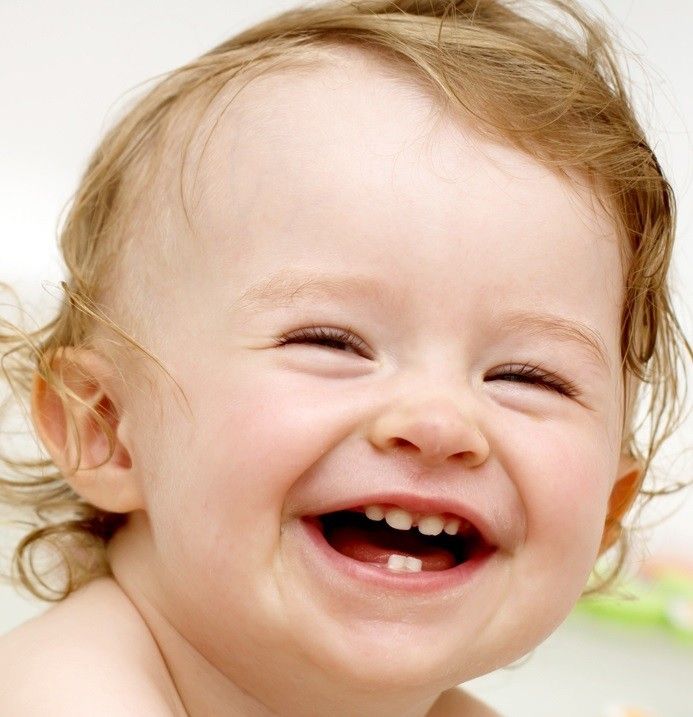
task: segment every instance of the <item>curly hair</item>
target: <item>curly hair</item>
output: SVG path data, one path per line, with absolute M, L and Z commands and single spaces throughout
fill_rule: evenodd
M 114 344 L 139 352 L 166 373 L 165 366 L 110 316 L 105 288 L 114 277 L 130 237 L 125 217 L 147 191 L 149 181 L 160 164 L 174 119 L 194 106 L 206 108 L 234 78 L 248 82 L 263 72 L 318 59 L 324 47 L 349 44 L 374 52 L 432 90 L 441 103 L 471 120 L 480 133 L 521 150 L 560 173 L 586 177 L 619 229 L 625 277 L 621 322 L 621 366 L 624 378 L 622 452 L 640 461 L 648 476 L 654 454 L 683 421 L 685 404 L 684 366 L 693 353 L 673 313 L 667 279 L 674 238 L 675 204 L 673 192 L 637 120 L 621 78 L 617 54 L 605 27 L 568 0 L 552 0 L 537 6 L 498 0 L 358 0 L 324 3 L 285 12 L 241 32 L 186 65 L 163 76 L 108 131 L 88 163 L 60 233 L 60 245 L 67 272 L 63 300 L 54 318 L 33 332 L 2 319 L 2 369 L 11 391 L 5 402 L 27 406 L 37 376 L 58 395 L 68 416 L 75 402 L 88 408 L 114 451 L 114 435 L 106 419 L 72 392 L 52 366 L 60 347 L 90 346 L 97 325 L 112 332 Z M 28 528 L 13 552 L 13 578 L 43 600 L 60 600 L 89 579 L 108 573 L 105 546 L 127 517 L 90 505 L 77 495 L 51 460 L 13 457 L 3 451 L 0 457 L 8 473 L 0 481 L 0 501 L 29 513 Z M 619 520 L 608 518 L 601 550 L 614 548 L 616 558 L 601 587 L 611 582 L 623 565 L 629 535 Z M 58 585 L 47 581 L 35 561 L 37 549 L 49 547 L 57 557 L 65 578 Z M 668 488 L 646 490 L 641 482 L 640 497 L 645 501 Z M 79 436 L 73 472 L 80 466 Z

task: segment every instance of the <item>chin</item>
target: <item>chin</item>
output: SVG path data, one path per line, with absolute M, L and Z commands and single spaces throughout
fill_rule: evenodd
M 348 640 L 334 640 L 324 644 L 312 642 L 310 647 L 311 661 L 325 671 L 357 688 L 367 690 L 398 690 L 436 686 L 441 690 L 446 689 L 478 675 L 484 671 L 476 659 L 473 666 L 464 664 L 465 658 L 460 654 L 461 650 L 448 649 L 439 642 L 431 642 L 410 626 L 392 624 L 386 629 L 379 629 L 366 636 L 361 632 L 352 634 Z

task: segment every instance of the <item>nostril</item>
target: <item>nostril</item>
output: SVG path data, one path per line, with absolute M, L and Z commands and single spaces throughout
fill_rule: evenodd
M 478 427 L 455 410 L 453 415 L 450 406 L 446 404 L 444 410 L 448 413 L 442 414 L 440 406 L 429 403 L 403 410 L 389 412 L 379 417 L 372 426 L 370 439 L 375 446 L 383 450 L 401 449 L 416 453 L 418 458 L 428 466 L 432 467 L 453 456 L 464 459 L 465 463 L 475 467 L 486 460 L 489 451 L 487 442 Z

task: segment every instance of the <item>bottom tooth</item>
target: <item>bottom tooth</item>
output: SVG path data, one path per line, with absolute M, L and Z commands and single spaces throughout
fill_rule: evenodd
M 392 570 L 410 572 L 420 572 L 422 567 L 422 561 L 412 556 L 407 556 L 395 554 L 392 554 L 388 559 L 387 567 Z
M 422 568 L 422 560 L 416 558 L 412 556 L 407 556 L 405 564 L 406 568 L 411 572 L 420 572 Z
M 388 569 L 402 571 L 406 570 L 406 556 L 394 554 L 389 556 L 387 565 Z

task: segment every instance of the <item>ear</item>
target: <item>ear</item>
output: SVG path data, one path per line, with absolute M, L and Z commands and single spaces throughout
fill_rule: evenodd
M 85 406 L 69 395 L 64 400 L 36 373 L 33 380 L 31 399 L 32 419 L 41 440 L 52 459 L 74 491 L 90 504 L 109 512 L 124 513 L 143 508 L 144 501 L 128 450 L 122 442 L 122 418 L 117 392 L 116 369 L 102 356 L 91 350 L 60 347 L 51 365 L 67 388 L 76 394 Z M 113 430 L 115 444 L 113 453 L 109 459 L 109 444 L 107 436 L 88 407 L 94 409 Z M 78 434 L 81 453 L 78 469 L 73 472 L 77 459 L 77 442 L 75 434 Z
M 621 520 L 628 510 L 633 504 L 639 492 L 643 476 L 643 466 L 640 461 L 628 455 L 623 455 L 620 460 L 618 470 L 618 476 L 615 482 L 610 496 L 605 526 L 599 551 L 599 555 L 607 550 L 618 540 L 622 529 Z

